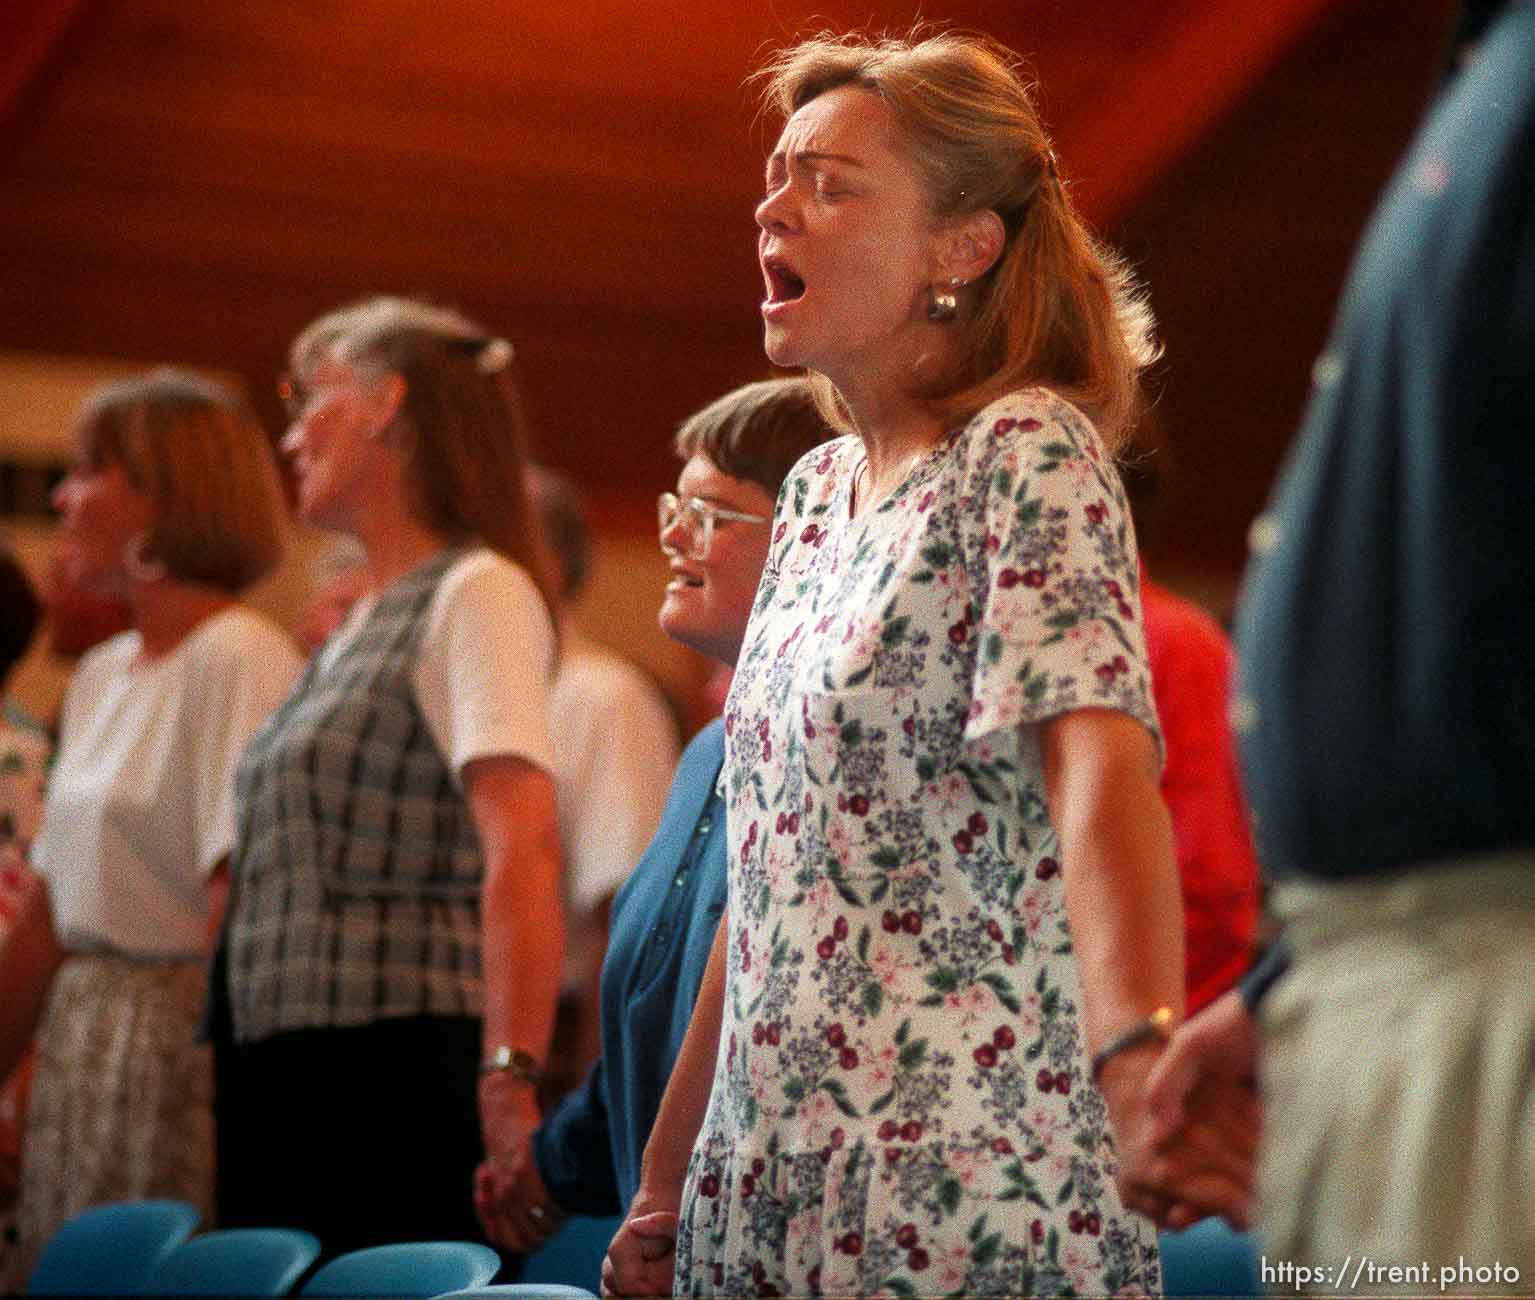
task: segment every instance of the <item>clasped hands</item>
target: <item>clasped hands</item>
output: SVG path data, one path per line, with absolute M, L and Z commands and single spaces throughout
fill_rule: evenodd
M 609 1297 L 667 1296 L 672 1295 L 676 1238 L 679 1220 L 678 1213 L 641 1188 L 606 1253 L 601 1272 L 602 1296 Z
M 1177 1028 L 1165 1046 L 1109 1061 L 1102 1080 L 1121 1157 L 1119 1188 L 1126 1205 L 1152 1219 L 1161 1228 L 1179 1230 L 1207 1216 L 1220 1215 L 1238 1229 L 1246 1229 L 1251 1215 L 1261 1112 L 1255 1081 L 1258 1051 L 1257 1029 L 1237 990 L 1231 990 Z
M 493 1073 L 485 1077 L 480 1084 L 480 1110 L 486 1156 L 475 1171 L 473 1193 L 475 1210 L 487 1239 L 507 1250 L 526 1253 L 537 1248 L 561 1226 L 566 1216 L 546 1189 L 533 1156 L 531 1139 L 541 1120 L 533 1090 L 523 1081 Z

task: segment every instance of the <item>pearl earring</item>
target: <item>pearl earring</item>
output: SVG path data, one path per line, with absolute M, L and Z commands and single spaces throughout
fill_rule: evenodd
M 161 581 L 168 575 L 163 561 L 148 558 L 145 553 L 149 540 L 148 532 L 138 532 L 125 544 L 122 556 L 123 570 L 131 580 L 147 585 Z
M 963 279 L 956 276 L 951 278 L 948 287 L 944 289 L 935 287 L 931 293 L 931 300 L 927 309 L 927 319 L 937 323 L 945 323 L 954 319 L 958 305 L 956 290 L 964 285 Z

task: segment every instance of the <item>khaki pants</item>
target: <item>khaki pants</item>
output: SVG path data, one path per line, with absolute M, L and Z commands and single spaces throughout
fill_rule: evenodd
M 1310 1290 L 1335 1294 L 1501 1295 L 1535 1293 L 1535 854 L 1420 870 L 1377 883 L 1284 887 L 1275 899 L 1295 954 L 1294 965 L 1263 1007 L 1265 1128 L 1259 1183 L 1264 1282 L 1275 1292 Z

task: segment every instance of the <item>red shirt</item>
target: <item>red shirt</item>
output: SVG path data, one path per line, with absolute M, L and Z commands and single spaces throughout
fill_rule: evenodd
M 1143 569 L 1141 591 L 1145 632 L 1153 678 L 1153 695 L 1166 743 L 1166 763 L 1160 788 L 1171 815 L 1185 911 L 1187 1012 L 1192 1013 L 1231 986 L 1248 966 L 1257 926 L 1259 874 L 1226 713 L 1234 658 L 1228 638 L 1207 612 L 1147 579 Z

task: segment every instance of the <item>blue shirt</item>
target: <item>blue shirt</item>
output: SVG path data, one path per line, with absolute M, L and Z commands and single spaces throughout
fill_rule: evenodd
M 715 790 L 724 756 L 724 724 L 715 719 L 694 738 L 681 756 L 656 836 L 616 896 L 611 913 L 609 942 L 601 977 L 601 1056 L 580 1087 L 562 1097 L 534 1137 L 533 1150 L 541 1177 L 556 1202 L 569 1213 L 608 1215 L 627 1209 L 638 1185 L 641 1157 L 689 1022 L 727 895 L 725 810 Z
M 1361 245 L 1290 466 L 1262 522 L 1238 617 L 1238 729 L 1260 856 L 1271 875 L 1336 880 L 1535 845 L 1535 371 L 1535 3 L 1512 4 L 1484 37 L 1478 55 L 1438 102 L 1388 190 Z

